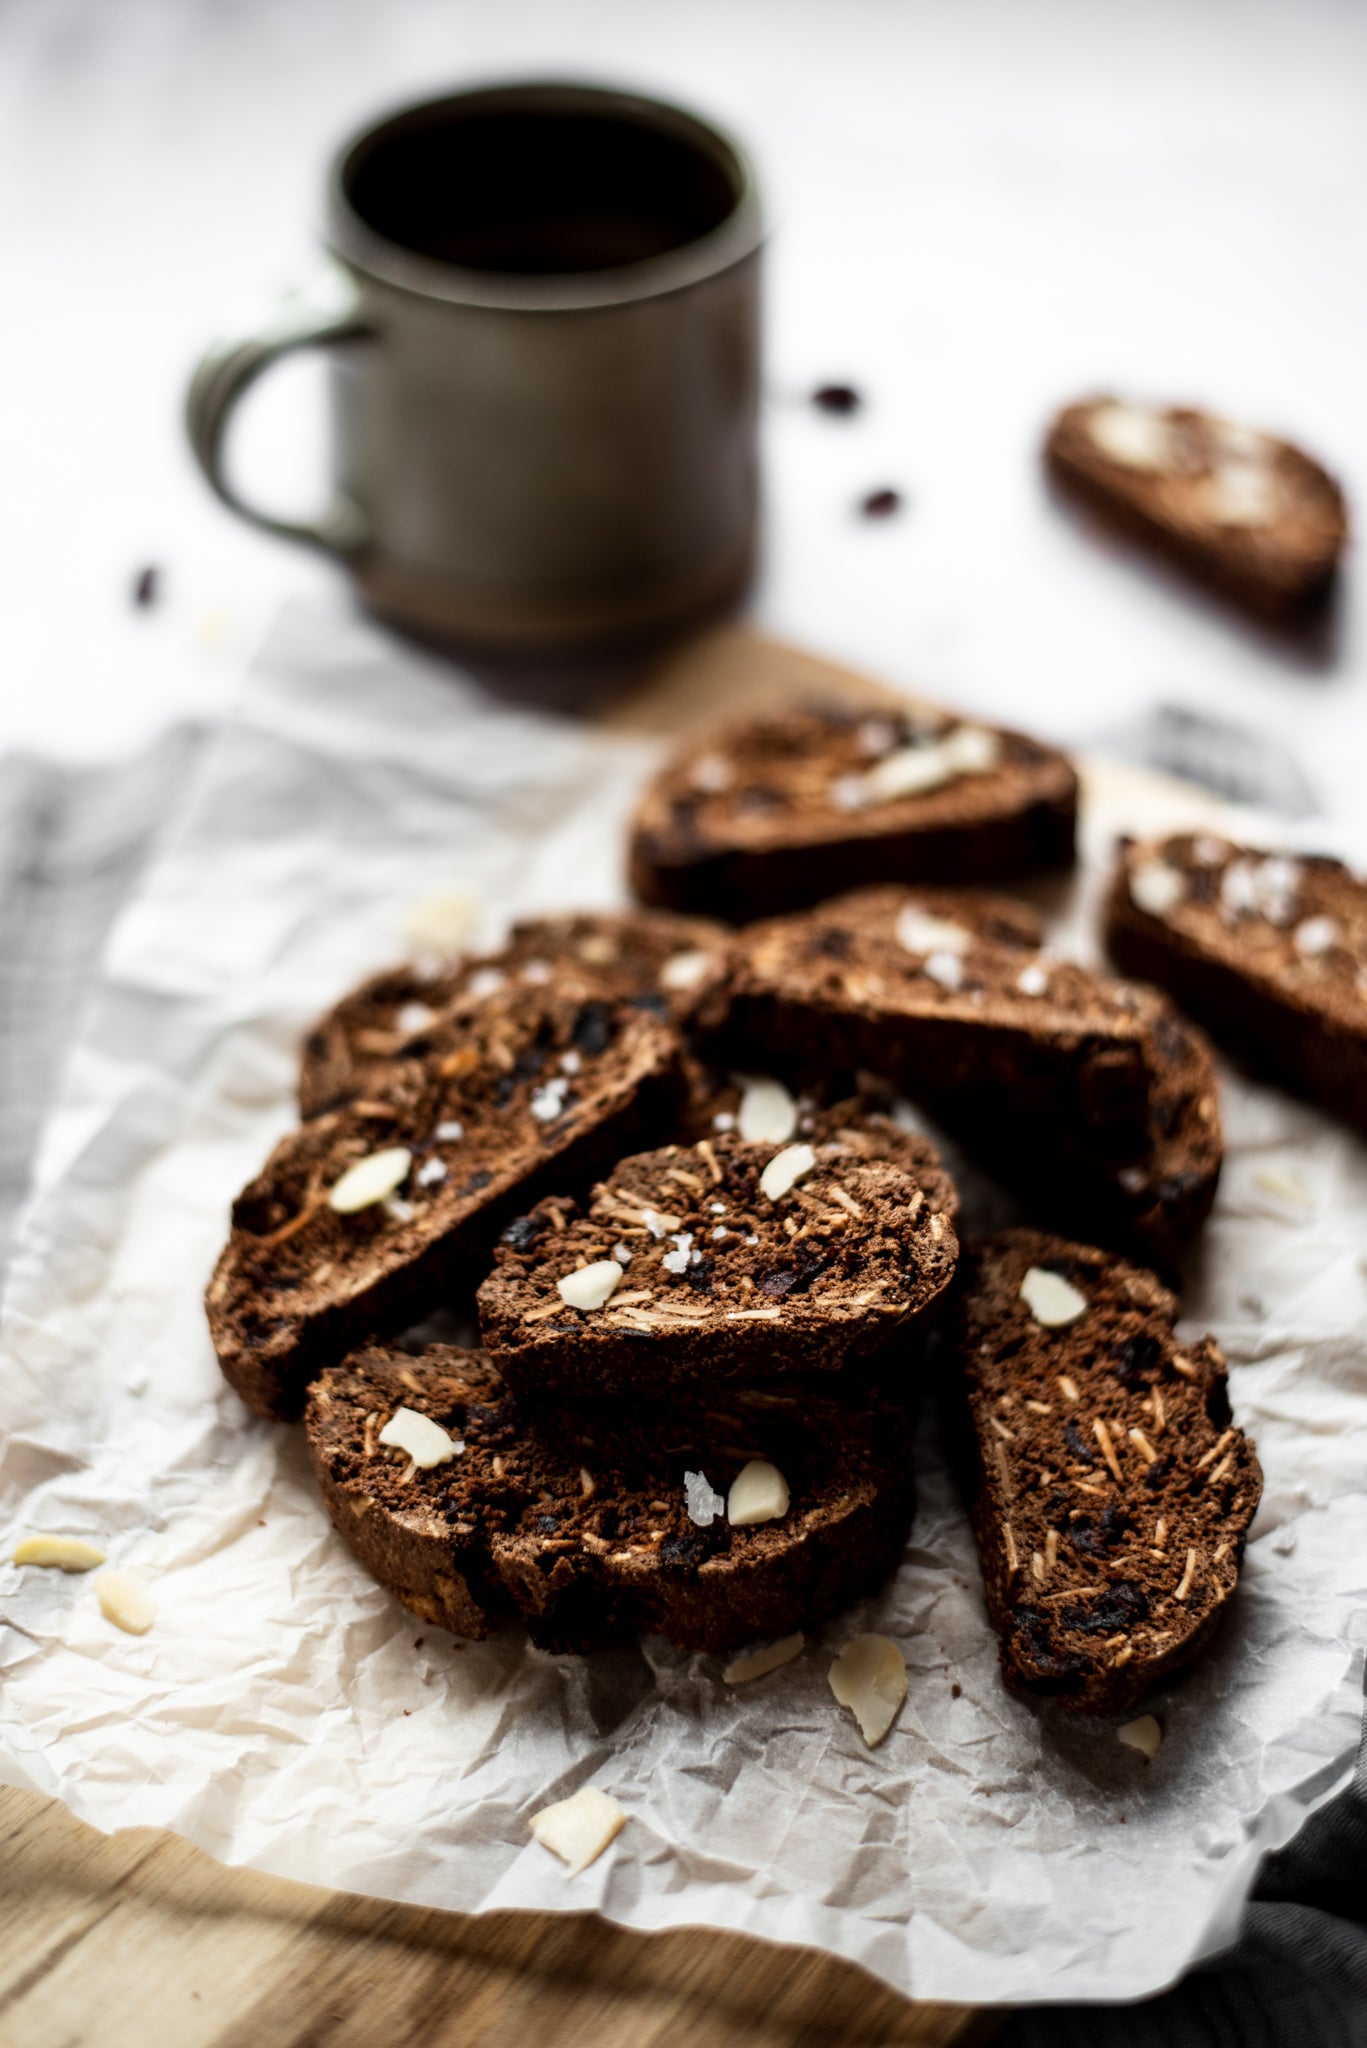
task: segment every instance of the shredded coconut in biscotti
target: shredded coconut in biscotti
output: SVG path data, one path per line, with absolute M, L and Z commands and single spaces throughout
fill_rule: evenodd
M 965 1252 L 943 1382 L 949 1437 L 962 1456 L 990 1614 L 1002 1640 L 1002 1669 L 1009 1686 L 1087 1713 L 1120 1712 L 1203 1649 L 1233 1595 L 1262 1480 L 1252 1443 L 1231 1420 L 1225 1363 L 1213 1339 L 1180 1346 L 1173 1331 L 1178 1302 L 1154 1275 L 1097 1249 L 1023 1228 L 976 1241 Z

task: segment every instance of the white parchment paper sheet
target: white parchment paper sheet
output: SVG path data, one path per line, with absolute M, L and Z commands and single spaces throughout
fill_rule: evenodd
M 1230 1159 L 1188 1313 L 1229 1349 L 1238 1417 L 1256 1432 L 1268 1487 L 1236 1612 L 1204 1664 L 1154 1702 L 1167 1736 L 1152 1764 L 1116 1743 L 1115 1731 L 1010 1700 L 999 1683 L 968 1530 L 927 1430 L 920 1449 L 922 1502 L 903 1568 L 884 1594 L 829 1624 L 799 1662 L 746 1689 L 725 1689 L 717 1663 L 649 1642 L 582 1662 L 544 1657 L 513 1636 L 464 1647 L 404 1614 L 343 1551 L 312 1492 L 298 1431 L 251 1421 L 218 1378 L 199 1303 L 232 1197 L 288 1122 L 299 1032 L 353 978 L 401 953 L 403 917 L 415 900 L 444 887 L 476 892 L 490 939 L 514 913 L 618 900 L 621 824 L 647 750 L 504 710 L 350 620 L 312 611 L 283 621 L 211 752 L 172 843 L 117 931 L 104 990 L 67 1083 L 11 1276 L 0 1378 L 0 1538 L 50 1528 L 93 1535 L 154 1586 L 160 1618 L 144 1639 L 118 1634 L 100 1618 L 89 1581 L 0 1564 L 0 1770 L 61 1798 L 98 1827 L 165 1824 L 228 1862 L 444 1908 L 598 1908 L 634 1927 L 708 1923 L 831 1948 L 915 1995 L 963 2001 L 1135 1997 L 1230 1936 L 1257 1859 L 1343 1778 L 1357 1733 L 1367 1597 L 1367 1156 L 1313 1111 L 1231 1081 L 1225 1093 Z M 871 1754 L 826 1687 L 833 1648 L 869 1626 L 896 1635 L 911 1667 L 909 1700 L 885 1746 Z M 526 1833 L 527 1815 L 589 1779 L 619 1798 L 631 1820 L 612 1851 L 572 1884 Z M 1074 930 L 1113 830 L 1212 815 L 1204 800 L 1117 774 L 1093 782 L 1087 882 L 1062 915 Z

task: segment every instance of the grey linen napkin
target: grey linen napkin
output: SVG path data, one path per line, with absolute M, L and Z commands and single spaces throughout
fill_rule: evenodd
M 203 735 L 193 727 L 176 727 L 134 760 L 113 766 L 70 768 L 20 756 L 0 760 L 0 1274 L 44 1117 L 93 992 L 110 926 L 132 891 L 188 777 Z M 1040 2007 L 1010 2015 L 996 2040 L 1013 2048 L 1239 2048 L 1362 2048 L 1367 2044 L 1367 1735 L 1353 1786 L 1311 1819 L 1288 1848 L 1266 1860 L 1236 1944 L 1154 1999 L 1126 2007 Z
M 17 1213 L 22 1205 L 42 1124 L 97 983 L 105 942 L 115 917 L 132 890 L 191 768 L 203 734 L 196 727 L 177 726 L 132 760 L 115 764 L 75 767 L 13 754 L 0 760 L 0 1276 L 4 1269 Z

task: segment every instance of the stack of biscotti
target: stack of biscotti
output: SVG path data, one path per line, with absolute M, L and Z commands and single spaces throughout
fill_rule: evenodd
M 546 1648 L 582 1651 L 627 1629 L 658 1628 L 682 1647 L 713 1650 L 810 1625 L 887 1575 L 912 1517 L 909 1404 L 922 1337 L 947 1299 L 957 1255 L 954 1189 L 928 1142 L 900 1128 L 876 1093 L 800 1102 L 773 1080 L 709 1073 L 691 1052 L 689 1028 L 730 967 L 719 927 L 663 914 L 579 914 L 518 926 L 503 949 L 426 974 L 402 968 L 361 985 L 308 1034 L 299 1094 L 310 1114 L 239 1198 L 207 1304 L 223 1372 L 260 1414 L 305 1417 L 315 1472 L 340 1531 L 374 1573 L 418 1613 L 472 1635 L 517 1617 Z M 433 1311 L 477 1305 L 485 1349 L 409 1348 L 395 1339 Z

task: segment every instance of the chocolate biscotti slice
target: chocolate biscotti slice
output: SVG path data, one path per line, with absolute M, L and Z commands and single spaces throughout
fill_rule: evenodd
M 899 1561 L 914 1507 L 906 1411 L 871 1390 L 858 1408 L 845 1409 L 807 1391 L 797 1400 L 730 1389 L 682 1411 L 590 1407 L 548 1429 L 529 1423 L 486 1357 L 440 1346 L 412 1356 L 370 1346 L 323 1374 L 310 1389 L 306 1421 L 312 1465 L 333 1521 L 362 1564 L 415 1614 L 464 1637 L 484 1637 L 503 1620 L 520 1618 L 537 1644 L 554 1652 L 582 1652 L 620 1636 L 655 1630 L 683 1649 L 716 1652 L 810 1626 L 883 1582 Z
M 530 1405 L 587 1397 L 661 1395 L 737 1382 L 752 1386 L 832 1379 L 859 1361 L 882 1358 L 891 1378 L 905 1385 L 915 1356 L 912 1343 L 943 1304 L 958 1254 L 954 1226 L 911 1175 L 883 1160 L 862 1158 L 843 1145 L 751 1145 L 721 1134 L 690 1147 L 670 1146 L 621 1161 L 582 1211 L 557 1199 L 546 1200 L 508 1226 L 477 1300 L 484 1343 L 515 1393 Z
M 707 921 L 639 911 L 635 912 L 575 912 L 518 921 L 500 949 L 447 963 L 412 961 L 371 976 L 332 1007 L 306 1035 L 298 1091 L 302 1115 L 308 1118 L 365 1093 L 393 1059 L 420 1055 L 453 1008 L 518 985 L 534 992 L 550 985 L 581 1001 L 604 997 L 634 1001 L 684 1025 L 723 970 L 723 929 Z
M 222 1370 L 250 1407 L 263 1415 L 296 1415 L 309 1379 L 367 1336 L 393 1331 L 474 1290 L 502 1226 L 548 1190 L 586 1186 L 619 1156 L 665 1133 L 677 1118 L 681 1086 L 676 1036 L 668 1021 L 627 1001 L 568 997 L 550 988 L 515 987 L 454 1013 L 422 1057 L 393 1061 L 378 1093 L 314 1119 L 284 1139 L 233 1206 L 231 1234 L 209 1285 L 206 1310 Z
M 1106 397 L 1067 406 L 1055 419 L 1046 441 L 1046 463 L 1057 480 L 1109 520 L 1145 540 L 1190 573 L 1261 615 L 1291 621 L 1323 601 L 1332 586 L 1347 535 L 1347 512 L 1339 485 L 1317 462 L 1287 441 L 1190 407 L 1154 408 Z
M 1367 1132 L 1367 885 L 1335 858 L 1267 853 L 1208 834 L 1180 834 L 1122 845 L 1105 912 L 1105 942 L 1119 966 L 1166 989 L 1224 1045 L 1256 1069 L 1317 1101 L 1361 1130 Z
M 983 892 L 888 889 L 861 891 L 805 914 L 759 925 L 736 947 L 725 992 L 705 1014 L 715 1059 L 727 1055 L 738 1068 L 763 1058 L 799 1085 L 820 1085 L 823 1074 L 864 1070 L 887 1078 L 1043 1211 L 1062 1219 L 1086 1218 L 1089 1231 L 1172 1265 L 1211 1205 L 1223 1155 L 1215 1077 L 1207 1047 L 1156 992 L 1100 976 L 1041 950 L 1039 920 L 1025 907 Z
M 803 703 L 715 727 L 680 747 L 648 785 L 631 824 L 630 883 L 641 900 L 740 923 L 807 906 L 849 889 L 882 881 L 979 882 L 1072 864 L 1078 780 L 1064 755 L 1019 733 L 966 723 L 936 706 L 890 703 L 862 709 L 847 704 Z
M 962 1456 L 990 1617 L 1000 1635 L 1002 1668 L 1008 1687 L 1090 1713 L 1120 1712 L 1204 1649 L 1232 1595 L 1262 1487 L 1252 1442 L 1231 1421 L 1225 1362 L 1213 1338 L 1182 1346 L 1173 1335 L 1178 1303 L 1153 1275 L 1099 1250 L 1027 1229 L 975 1241 L 964 1253 L 944 1382 L 950 1441 Z

